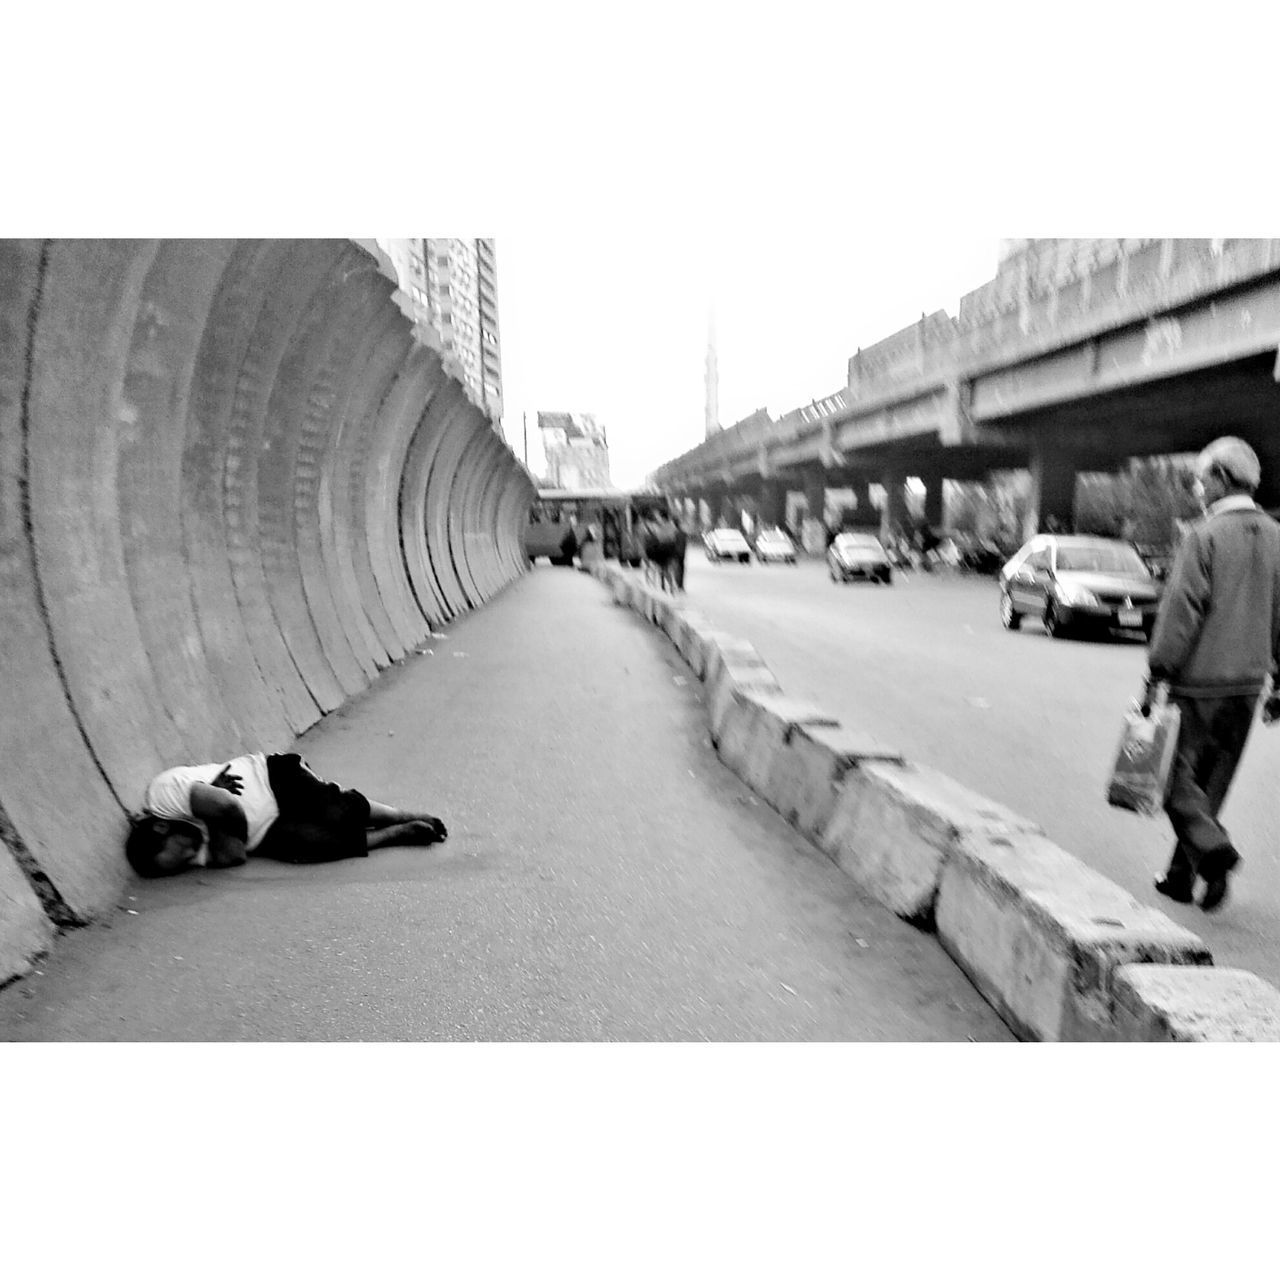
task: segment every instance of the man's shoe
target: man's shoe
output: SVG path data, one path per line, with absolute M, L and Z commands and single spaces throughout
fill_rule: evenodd
M 1217 910 L 1227 898 L 1229 887 L 1229 872 L 1224 872 L 1210 879 L 1200 902 L 1201 909 L 1206 912 L 1211 912 Z
M 1177 902 L 1189 904 L 1194 901 L 1192 886 L 1185 881 L 1172 879 L 1167 876 L 1154 882 L 1155 889 L 1161 894 Z

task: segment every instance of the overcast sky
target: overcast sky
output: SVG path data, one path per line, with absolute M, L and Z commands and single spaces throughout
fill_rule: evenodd
M 792 0 L 785 7 L 659 0 L 634 11 L 566 0 L 527 5 L 442 6 L 420 32 L 399 11 L 372 0 L 341 29 L 286 21 L 232 3 L 223 26 L 193 25 L 190 57 L 146 62 L 147 19 L 126 9 L 85 13 L 78 43 L 61 50 L 62 72 L 94 106 L 88 117 L 79 101 L 14 68 L 4 87 L 39 114 L 40 127 L 13 136 L 10 171 L 23 174 L 0 211 L 0 232 L 11 235 L 493 236 L 496 241 L 508 444 L 523 455 L 522 413 L 530 414 L 530 465 L 541 467 L 537 409 L 591 412 L 608 428 L 614 482 L 627 487 L 703 438 L 708 308 L 716 308 L 721 425 L 764 407 L 777 416 L 844 385 L 848 356 L 937 308 L 955 314 L 960 296 L 994 276 L 999 239 L 1024 235 L 1274 235 L 1269 43 L 1233 41 L 1231 65 L 1214 87 L 1197 28 L 1083 0 L 1069 18 L 1016 5 L 871 9 Z M 95 53 L 112 40 L 143 61 L 145 77 L 130 77 Z M 1171 97 L 1170 68 L 1195 60 L 1195 101 Z M 14 14 L 14 47 L 43 40 L 35 9 Z M 147 145 L 126 158 L 102 138 L 131 136 L 145 117 Z M 228 58 L 262 94 L 224 94 Z M 236 38 L 238 14 L 257 32 L 249 45 Z M 156 111 L 166 96 L 185 103 L 182 113 Z M 283 75 L 272 50 L 287 49 L 291 72 Z
M 708 310 L 714 305 L 718 355 L 719 421 L 726 427 L 762 406 L 776 416 L 845 385 L 847 357 L 935 309 L 956 313 L 959 297 L 994 275 L 998 238 L 943 234 L 922 243 L 907 237 L 833 239 L 826 235 L 774 237 L 746 210 L 709 238 L 691 237 L 678 228 L 630 224 L 619 234 L 600 229 L 504 235 L 497 243 L 505 402 L 504 429 L 513 451 L 523 457 L 523 416 L 527 410 L 530 466 L 537 474 L 543 461 L 535 411 L 555 409 L 593 413 L 607 427 L 613 483 L 637 488 L 649 472 L 703 440 Z

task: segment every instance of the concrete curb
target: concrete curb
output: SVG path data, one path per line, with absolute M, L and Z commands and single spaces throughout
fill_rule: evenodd
M 710 738 L 728 767 L 865 889 L 901 917 L 938 934 L 939 942 L 1020 1038 L 1049 1041 L 1280 1041 L 1280 992 L 1250 972 L 1214 969 L 1211 952 L 1200 938 L 1136 899 L 1056 845 L 1031 821 L 930 768 L 908 763 L 897 750 L 825 714 L 819 707 L 788 698 L 753 646 L 713 627 L 704 617 L 614 564 L 598 563 L 584 569 L 609 587 L 615 599 L 661 628 L 706 687 Z

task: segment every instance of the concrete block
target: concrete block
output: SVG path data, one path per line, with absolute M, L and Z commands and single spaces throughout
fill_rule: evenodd
M 777 753 L 765 790 L 770 802 L 793 826 L 815 841 L 829 822 L 845 776 L 854 765 L 878 760 L 900 764 L 904 762 L 898 749 L 879 742 L 866 733 L 837 725 L 797 724 L 786 740 L 785 749 Z
M 722 632 L 714 631 L 709 634 L 705 683 L 709 686 L 708 713 L 712 741 L 718 743 L 721 722 L 735 691 L 782 694 L 782 688 L 752 645 Z
M 1137 964 L 1118 967 L 1113 978 L 1116 1040 L 1148 1042 L 1187 1041 L 1239 1042 L 1280 1041 L 1280 991 L 1250 972 L 1207 966 Z
M 1120 967 L 1133 964 L 1210 965 L 1213 957 L 1201 939 L 1137 900 L 1038 833 L 1016 830 L 970 833 L 955 844 L 943 867 L 934 912 L 941 943 L 1005 1020 L 1022 1038 L 1052 1041 L 1115 1040 L 1113 976 Z
M 660 625 L 659 616 L 659 608 L 662 602 L 662 596 L 657 590 L 641 580 L 637 588 L 638 609 L 647 620 L 655 625 Z
M 837 727 L 838 721 L 813 704 L 774 694 L 738 690 L 726 708 L 717 747 L 721 758 L 750 786 L 776 808 L 777 804 L 769 789 L 769 781 L 777 766 L 778 757 L 786 751 L 789 740 L 800 725 Z
M 684 616 L 684 646 L 681 651 L 687 662 L 704 683 L 709 683 L 714 638 L 718 633 L 713 623 L 703 615 L 693 610 L 687 610 Z
M 628 608 L 635 608 L 635 589 L 636 585 L 633 579 L 624 575 L 618 575 L 612 583 L 613 597 L 616 603 Z
M 672 632 L 676 610 L 671 597 L 665 593 L 658 591 L 653 591 L 652 613 L 654 622 L 669 638 Z
M 926 926 L 931 924 L 942 868 L 954 848 L 971 832 L 1038 831 L 1031 822 L 934 770 L 923 766 L 873 761 L 848 771 L 826 827 L 820 833 L 816 842 L 851 876 L 898 915 Z
M 5 843 L 0 839 L 0 984 L 31 970 L 34 957 L 49 947 L 54 937 L 56 930 Z

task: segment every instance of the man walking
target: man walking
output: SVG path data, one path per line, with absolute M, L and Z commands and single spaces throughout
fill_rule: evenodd
M 1177 902 L 1192 903 L 1197 877 L 1207 884 L 1199 904 L 1204 911 L 1215 911 L 1227 897 L 1229 877 L 1241 860 L 1218 816 L 1241 758 L 1261 692 L 1280 665 L 1280 526 L 1256 506 L 1252 496 L 1260 481 L 1260 464 L 1251 446 L 1233 436 L 1214 440 L 1196 459 L 1196 482 L 1206 514 L 1188 529 L 1178 552 L 1161 602 L 1148 656 L 1149 672 L 1143 709 L 1148 708 L 1154 685 L 1167 681 L 1171 700 L 1181 709 L 1181 727 L 1165 806 L 1177 840 L 1168 869 L 1155 888 Z M 1273 697 L 1266 714 L 1274 713 Z

